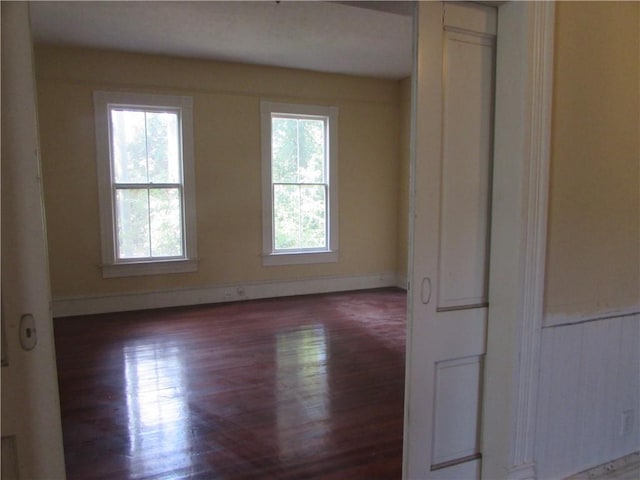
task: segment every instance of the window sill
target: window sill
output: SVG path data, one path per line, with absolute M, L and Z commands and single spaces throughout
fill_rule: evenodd
M 334 263 L 338 262 L 338 251 L 329 251 L 325 252 L 301 253 L 279 253 L 265 254 L 263 257 L 263 266 L 295 265 L 300 264 L 330 263 Z
M 101 265 L 103 278 L 109 278 L 164 274 L 177 273 L 183 273 L 196 272 L 198 269 L 198 260 L 188 259 L 186 260 L 168 260 L 151 262 L 126 263 Z

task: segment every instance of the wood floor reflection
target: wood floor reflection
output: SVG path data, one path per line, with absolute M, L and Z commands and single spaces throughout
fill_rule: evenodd
M 55 319 L 55 332 L 67 474 L 69 480 L 116 479 L 350 479 L 397 479 L 401 478 L 405 340 L 405 293 L 395 288 L 118 314 L 111 314 Z

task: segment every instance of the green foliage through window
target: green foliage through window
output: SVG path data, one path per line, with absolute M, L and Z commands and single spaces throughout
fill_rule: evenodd
M 271 172 L 273 197 L 274 250 L 303 249 L 325 249 L 327 245 L 327 197 L 328 193 L 326 153 L 326 128 L 327 119 L 323 117 L 301 117 L 272 115 L 272 145 Z
M 179 113 L 118 107 L 110 108 L 111 119 L 112 166 L 115 195 L 117 257 L 121 259 L 132 259 L 182 257 L 184 253 L 182 206 L 182 183 L 179 124 Z

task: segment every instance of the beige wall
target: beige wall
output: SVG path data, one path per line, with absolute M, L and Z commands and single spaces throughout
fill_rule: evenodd
M 195 287 L 325 276 L 352 276 L 396 272 L 397 233 L 400 91 L 399 82 L 274 68 L 88 50 L 42 47 L 36 49 L 38 101 L 53 297 L 78 296 Z M 194 99 L 198 248 L 200 267 L 197 273 L 106 279 L 101 278 L 97 187 L 92 92 L 96 89 L 191 95 Z M 339 205 L 340 263 L 303 266 L 263 267 L 261 263 L 260 103 L 261 99 L 339 106 Z
M 398 280 L 406 283 L 408 272 L 409 213 L 410 203 L 409 181 L 410 177 L 410 147 L 411 125 L 411 77 L 403 79 L 400 83 L 400 150 L 400 154 L 398 186 L 398 191 L 397 244 L 397 264 Z
M 546 301 L 546 314 L 576 314 L 581 315 L 638 306 L 640 293 L 639 273 L 640 265 L 640 145 L 639 18 L 640 4 L 636 2 L 614 2 L 590 3 L 558 2 L 556 14 L 554 97 L 552 136 Z

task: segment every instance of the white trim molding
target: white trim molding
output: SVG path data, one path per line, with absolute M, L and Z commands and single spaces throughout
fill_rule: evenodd
M 488 333 L 483 406 L 482 454 L 482 478 L 505 478 L 509 480 L 533 480 L 537 479 L 535 450 L 540 351 L 543 316 L 547 226 L 548 183 L 550 154 L 555 7 L 553 2 L 505 2 L 498 7 L 498 17 L 494 169 Z
M 277 297 L 389 287 L 395 287 L 397 282 L 396 275 L 393 271 L 371 275 L 336 277 L 325 277 L 268 282 L 257 282 L 220 285 L 182 289 L 86 296 L 58 297 L 53 299 L 53 317 L 62 317 L 172 307 Z
M 528 128 L 524 164 L 525 215 L 523 241 L 521 252 L 523 264 L 522 293 L 522 309 L 518 327 L 517 357 L 514 374 L 513 412 L 515 416 L 513 424 L 508 480 L 532 480 L 536 478 L 534 448 L 535 444 L 540 344 L 543 313 L 547 226 L 552 98 L 554 29 L 555 23 L 555 5 L 551 2 L 531 2 L 529 7 L 532 11 L 529 17 L 530 27 L 531 57 L 529 61 L 531 83 L 526 105 Z
M 197 252 L 195 177 L 193 130 L 193 98 L 189 96 L 164 95 L 137 93 L 93 91 L 96 147 L 102 262 L 101 267 L 104 278 L 186 272 L 196 272 L 198 267 Z M 180 180 L 171 183 L 176 187 L 180 186 L 182 209 L 181 215 L 183 252 L 181 256 L 164 258 L 126 259 L 118 259 L 117 246 L 116 207 L 114 197 L 115 178 L 111 146 L 112 124 L 110 118 L 111 107 L 131 107 L 176 113 L 179 119 L 178 136 L 180 163 Z M 154 185 L 151 183 L 145 182 L 140 185 Z
M 339 112 L 338 107 L 331 106 L 279 103 L 263 100 L 261 104 L 261 143 L 262 177 L 263 265 L 268 266 L 321 263 L 339 263 L 338 204 L 338 120 Z M 325 234 L 325 246 L 321 248 L 305 249 L 277 250 L 275 243 L 274 196 L 274 185 L 272 175 L 272 119 L 281 115 L 291 116 L 294 120 L 307 117 L 323 121 L 325 126 L 325 177 L 323 183 L 326 189 L 325 214 L 326 227 Z

